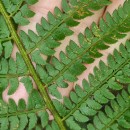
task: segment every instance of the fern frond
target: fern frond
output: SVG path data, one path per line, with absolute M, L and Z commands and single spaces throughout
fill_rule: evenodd
M 10 36 L 10 33 L 5 21 L 2 15 L 0 15 L 0 24 L 1 22 L 0 27 L 0 38 L 2 39 L 6 38 Z
M 130 43 L 128 40 L 125 45 L 125 46 L 121 43 L 119 53 L 115 48 L 113 55 L 110 54 L 108 57 L 108 67 L 104 62 L 100 61 L 99 66 L 99 68 L 95 67 L 94 70 L 94 75 L 90 73 L 88 77 L 89 81 L 83 80 L 83 83 L 82 81 L 83 88 L 77 85 L 75 86 L 75 90 L 71 92 L 70 91 L 70 96 L 69 98 L 65 97 L 62 105 L 58 100 L 53 100 L 53 102 L 57 110 L 62 118 L 62 121 L 66 121 L 67 124 L 70 129 L 73 129 L 78 130 L 82 128 L 79 126 L 84 124 L 82 123 L 87 123 L 91 121 L 91 117 L 96 115 L 99 110 L 103 109 L 104 105 L 109 103 L 111 100 L 115 99 L 115 94 L 114 92 L 118 93 L 121 90 L 129 85 L 130 81 L 129 73 L 130 69 L 130 62 L 129 64 L 130 58 Z
M 2 0 L 5 7 L 7 11 L 14 20 L 16 24 L 25 25 L 29 24 L 29 20 L 27 18 L 33 17 L 35 13 L 28 8 L 28 4 L 29 5 L 33 4 L 37 2 L 37 0 L 33 0 L 33 2 L 32 2 L 29 0 Z
M 62 52 L 60 54 L 60 60 L 53 56 L 55 52 L 55 48 L 59 46 L 62 39 L 73 34 L 69 27 L 73 27 L 79 25 L 79 20 L 84 18 L 93 14 L 90 10 L 97 10 L 110 3 L 108 0 L 62 0 L 62 11 L 56 7 L 53 14 L 49 12 L 48 15 L 48 19 L 42 18 L 41 23 L 36 25 L 37 34 L 30 30 L 29 30 L 27 35 L 24 31 L 21 31 L 18 36 L 16 29 L 19 24 L 24 25 L 28 24 L 30 22 L 26 19 L 35 15 L 27 6 L 33 4 L 38 0 L 3 0 L 3 2 L 0 1 L 0 130 L 16 129 L 21 130 L 27 129 L 46 130 L 91 130 L 130 129 L 130 117 L 129 110 L 130 106 L 129 102 L 130 86 L 129 88 L 130 80 L 130 41 L 127 41 L 125 45 L 121 44 L 118 52 L 115 48 L 113 55 L 109 54 L 107 66 L 103 61 L 100 61 L 99 66 L 93 69 L 94 74 L 89 74 L 88 81 L 84 80 L 83 79 L 82 86 L 76 85 L 74 90 L 70 92 L 70 97 L 63 97 L 63 103 L 60 102 L 61 94 L 58 92 L 57 87 L 65 88 L 69 85 L 65 81 L 74 82 L 77 80 L 77 76 L 81 74 L 86 68 L 83 63 L 93 63 L 95 59 L 100 57 L 103 55 L 98 50 L 105 50 L 112 44 L 116 43 L 120 39 L 125 37 L 126 33 L 130 31 L 130 0 L 126 0 L 123 6 L 114 11 L 112 16 L 108 13 L 106 16 L 106 20 L 100 19 L 99 26 L 93 23 L 90 29 L 86 27 L 84 35 L 80 33 L 78 37 L 80 45 L 77 45 L 74 41 L 70 41 L 70 43 L 66 48 L 66 53 Z M 17 90 L 20 82 L 24 84 L 29 95 L 27 105 L 23 99 L 19 100 L 18 105 L 11 98 L 8 103 L 4 103 L 2 96 L 3 91 L 9 86 L 8 94 L 11 95 Z M 16 60 L 10 59 L 13 47 L 13 43 L 15 42 L 20 52 L 16 54 Z M 49 96 L 48 91 L 58 99 L 51 100 Z M 33 89 L 32 79 L 37 86 L 38 90 Z M 51 113 L 54 119 L 50 120 L 49 117 L 49 113 Z M 47 56 L 47 59 L 42 58 L 42 55 Z M 36 67 L 34 67 L 33 62 L 35 62 Z M 51 63 L 48 59 L 51 58 Z
M 39 24 L 36 25 L 36 28 L 38 35 L 37 35 L 33 32 L 29 30 L 28 35 L 24 32 L 22 31 L 20 34 L 20 36 L 24 44 L 26 49 L 27 49 L 27 53 L 32 55 L 32 57 L 33 57 L 32 53 L 34 52 L 35 54 L 36 47 L 39 51 L 39 53 L 49 56 L 55 55 L 53 54 L 55 53 L 54 48 L 55 48 L 60 45 L 59 40 L 63 40 L 66 36 L 69 36 L 73 34 L 73 31 L 68 28 L 79 24 L 78 20 L 82 19 L 93 14 L 90 9 L 97 10 L 110 3 L 108 0 L 100 0 L 96 1 L 92 0 L 84 0 L 86 1 L 79 0 L 71 1 L 67 2 L 67 0 L 62 0 L 62 6 L 63 12 L 58 8 L 57 7 L 54 9 L 54 13 L 53 15 L 50 11 L 48 14 L 48 21 L 44 18 L 41 19 L 41 25 Z M 37 63 L 38 63 L 36 60 L 34 61 Z M 35 39 L 32 37 L 35 36 Z
M 93 118 L 91 122 L 87 126 L 87 130 L 107 130 L 105 129 L 110 130 L 108 129 L 115 130 L 115 129 L 122 130 L 122 129 L 129 130 L 130 128 L 130 101 L 129 97 L 130 91 L 129 92 L 130 86 L 128 86 L 128 92 L 124 90 L 122 90 L 122 92 L 116 96 L 116 99 L 112 100 L 109 104 L 111 105 L 107 106 L 109 105 L 102 106 L 105 108 L 103 110 L 98 112 Z
M 46 103 L 47 101 L 46 105 L 48 110 L 53 113 L 54 118 L 59 127 L 60 128 L 64 130 L 65 130 L 65 128 L 63 124 L 60 120 L 59 116 L 54 107 L 48 94 L 47 95 L 47 91 L 44 88 L 44 86 L 40 80 L 31 61 L 29 56 L 26 52 L 25 48 L 24 48 L 22 43 L 17 33 L 17 32 L 14 27 L 12 20 L 4 7 L 4 6 L 1 1 L 0 4 L 0 12 L 3 16 L 4 20 L 5 20 L 9 30 L 12 37 L 12 39 L 16 44 L 19 50 L 21 55 L 17 55 L 19 56 L 16 62 L 20 64 L 19 65 L 18 71 L 23 71 L 23 70 L 27 69 L 27 70 L 29 73 L 30 77 L 28 76 L 27 75 L 27 79 L 22 81 L 28 88 L 27 90 L 30 94 L 30 92 L 32 89 L 32 85 L 30 83 L 32 77 L 35 82 L 41 93 L 42 97 L 45 101 Z M 5 77 L 3 80 L 3 86 L 6 87 L 7 87 L 8 83 L 7 85 L 7 80 Z M 15 88 L 19 85 L 15 85 L 15 86 L 16 87 L 14 88 L 12 88 L 11 93 L 13 93 L 12 90 L 14 91 L 14 89 L 16 90 Z M 21 59 L 22 57 L 24 61 L 23 60 L 22 64 L 20 63 Z M 7 69 L 6 69 L 4 70 L 3 68 L 4 72 L 5 72 L 5 70 L 7 71 Z M 21 69 L 24 67 L 25 67 L 25 69 Z M 12 86 L 13 84 L 15 82 L 12 82 Z M 2 92 L 4 91 L 1 88 Z M 29 81 L 28 79 L 29 77 L 30 79 Z M 22 73 L 24 72 L 20 72 Z M 5 85 L 4 83 L 5 81 Z M 16 83 L 16 80 L 15 81 Z
M 27 80 L 29 77 L 27 67 L 23 59 L 19 53 L 17 53 L 16 57 L 16 61 L 15 61 L 11 58 L 7 60 L 8 59 L 2 58 L 0 60 L 0 81 L 1 87 L 3 90 L 4 91 L 8 86 L 9 85 L 10 87 L 8 93 L 10 95 L 14 93 L 17 89 L 19 85 L 19 81 L 18 79 L 19 77 L 23 77 Z M 25 86 L 27 89 L 28 90 L 34 88 L 32 87 L 28 87 L 31 85 L 29 81 L 31 80 L 28 81 L 28 82 L 29 85 L 25 85 Z M 6 48 L 8 49 L 7 51 L 8 53 L 10 49 Z M 9 44 L 6 46 L 10 47 Z M 30 91 L 32 90 L 28 91 L 28 92 L 32 92 Z M 9 53 L 5 54 L 7 53 L 4 54 L 6 55 Z M 23 83 L 25 81 L 24 79 Z
M 51 127 L 51 125 L 47 124 L 49 123 L 49 116 L 47 111 L 46 110 L 45 102 L 43 100 L 41 96 L 38 92 L 38 91 L 33 89 L 33 90 L 30 94 L 27 105 L 26 104 L 24 100 L 22 99 L 19 100 L 18 105 L 13 101 L 15 100 L 10 99 L 8 104 L 2 101 L 0 101 L 0 130 L 16 129 L 20 130 L 29 129 L 33 129 L 39 126 L 42 129 L 46 127 Z M 57 127 L 59 129 L 55 121 L 52 122 L 52 126 L 53 127 Z
M 49 90 L 52 95 L 57 97 L 58 98 L 62 97 L 58 94 L 56 87 L 63 87 L 63 88 L 67 87 L 67 83 L 63 81 L 66 81 L 73 82 L 77 80 L 77 76 L 81 74 L 87 68 L 82 64 L 85 63 L 93 63 L 95 59 L 100 57 L 103 55 L 98 51 L 107 49 L 110 45 L 115 43 L 120 39 L 125 37 L 127 32 L 130 31 L 130 26 L 129 22 L 130 16 L 130 11 L 128 10 L 127 9 L 130 4 L 130 1 L 126 1 L 123 6 L 124 7 L 119 7 L 117 11 L 116 9 L 112 15 L 112 16 L 108 13 L 106 16 L 106 20 L 105 22 L 102 18 L 100 21 L 100 27 L 98 27 L 94 22 L 91 27 L 91 32 L 90 29 L 86 28 L 85 33 L 85 35 L 81 34 L 79 34 L 79 40 L 80 46 L 77 45 L 74 41 L 70 41 L 70 43 L 66 48 L 66 54 L 63 52 L 60 53 L 60 60 L 54 57 L 52 58 L 52 62 L 45 65 L 44 68 L 37 66 L 36 69 L 39 74 L 40 77 L 43 82 Z

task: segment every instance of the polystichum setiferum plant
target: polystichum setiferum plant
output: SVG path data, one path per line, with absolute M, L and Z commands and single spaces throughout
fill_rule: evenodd
M 119 46 L 119 50 L 114 50 L 113 54 L 110 54 L 107 59 L 107 64 L 100 60 L 99 66 L 93 69 L 94 74 L 89 74 L 88 80 L 82 80 L 82 87 L 78 85 L 75 86 L 75 90 L 71 91 L 69 97 L 63 97 L 63 101 L 62 103 L 59 101 L 62 97 L 57 88 L 58 87 L 66 88 L 68 86 L 67 81 L 72 82 L 76 82 L 78 78 L 76 78 L 86 70 L 84 63 L 90 64 L 94 62 L 95 59 L 100 57 L 103 55 L 98 50 L 104 50 L 126 36 L 126 33 L 130 31 L 130 0 L 126 0 L 123 6 L 114 11 L 111 16 L 108 12 L 106 15 L 106 20 L 101 19 L 98 26 L 94 23 L 92 24 L 90 29 L 86 27 L 84 34 L 78 34 L 79 44 L 78 46 L 74 41 L 70 41 L 69 45 L 66 48 L 66 53 L 60 51 L 59 58 L 54 57 L 55 49 L 57 47 L 61 44 L 59 41 L 65 39 L 64 38 L 73 34 L 69 27 L 73 27 L 78 25 L 80 19 L 93 15 L 92 10 L 98 10 L 111 3 L 109 0 L 62 0 L 62 12 L 57 6 L 55 9 L 53 14 L 49 12 L 48 15 L 48 21 L 44 18 L 41 19 L 41 23 L 36 26 L 37 34 L 30 30 L 29 29 L 28 34 L 23 31 L 17 32 L 17 27 L 20 25 L 27 25 L 29 22 L 27 18 L 33 17 L 34 13 L 27 6 L 37 2 L 37 0 L 1 0 L 0 3 L 0 96 L 0 130 L 48 130 L 130 130 L 130 48 L 130 41 L 128 40 Z M 2 95 L 3 91 L 10 85 L 8 92 L 11 96 L 17 89 L 21 81 L 24 85 L 29 95 L 27 104 L 23 99 L 20 99 L 17 105 L 13 99 L 9 99 L 8 103 L 4 102 Z M 16 60 L 10 57 L 15 43 L 19 50 L 16 55 Z M 32 78 L 37 86 L 37 90 L 33 88 Z M 50 111 L 54 118 L 53 120 L 49 120 L 49 113 Z M 53 95 L 55 99 L 50 98 L 49 94 Z M 47 59 L 43 58 L 41 54 L 47 56 Z

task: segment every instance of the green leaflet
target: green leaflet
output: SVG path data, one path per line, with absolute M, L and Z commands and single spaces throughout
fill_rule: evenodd
M 31 56 L 32 56 L 32 61 L 33 61 L 38 64 L 43 65 L 47 64 L 46 63 L 46 62 L 42 57 L 40 54 L 40 51 L 36 50 L 37 51 L 33 52 Z
M 23 83 L 24 83 L 24 85 L 28 93 L 31 93 L 32 89 L 33 91 L 33 87 L 32 80 L 28 77 L 23 77 L 23 78 L 19 80 Z
M 11 42 L 9 40 L 8 42 L 4 42 L 3 45 L 5 49 L 4 48 L 5 52 L 5 56 L 3 57 L 8 58 L 9 58 L 12 52 L 13 48 L 13 46 Z
M 8 92 L 9 95 L 13 94 L 17 89 L 19 84 L 18 79 L 16 78 L 12 78 L 9 80 L 10 88 Z
M 99 50 L 105 50 L 120 39 L 124 38 L 130 30 L 130 0 L 126 0 L 123 6 L 114 11 L 111 16 L 108 12 L 106 15 L 106 20 L 101 18 L 98 25 L 92 23 L 91 28 L 86 27 L 84 34 L 79 33 L 78 38 L 79 42 L 78 46 L 72 39 L 64 52 L 61 51 L 58 59 L 54 56 L 56 48 L 60 46 L 62 40 L 74 33 L 70 28 L 76 26 L 80 23 L 80 20 L 92 15 L 91 10 L 98 10 L 105 6 L 110 4 L 109 0 L 61 0 L 62 9 L 60 10 L 57 6 L 54 10 L 54 13 L 48 12 L 47 19 L 43 18 L 41 19 L 41 23 L 36 23 L 36 34 L 32 30 L 28 30 L 28 34 L 21 30 L 17 35 L 17 27 L 20 25 L 27 25 L 29 22 L 28 18 L 34 17 L 34 12 L 29 9 L 28 6 L 36 3 L 38 0 L 2 0 L 0 3 L 0 130 L 16 129 L 21 130 L 27 129 L 29 130 L 33 129 L 38 130 L 124 130 L 130 130 L 130 114 L 129 110 L 130 106 L 129 102 L 130 86 L 130 41 L 126 41 L 125 45 L 121 44 L 118 50 L 114 50 L 113 54 L 109 54 L 107 60 L 107 64 L 100 60 L 98 67 L 94 68 L 93 73 L 88 75 L 88 81 L 84 79 L 82 82 L 82 87 L 77 84 L 74 89 L 70 91 L 69 97 L 63 97 L 57 88 L 59 87 L 64 88 L 68 88 L 68 82 L 76 82 L 79 76 L 87 69 L 84 64 L 90 64 L 94 62 L 96 58 L 100 58 L 102 55 Z M 13 99 L 9 99 L 8 103 L 3 101 L 3 91 L 9 86 L 8 94 L 11 95 L 15 93 L 20 84 L 24 85 L 28 94 L 28 99 L 26 103 L 23 99 L 19 99 L 17 105 Z M 16 58 L 11 58 L 13 47 L 15 43 L 20 51 L 16 53 Z M 54 119 L 50 120 L 50 112 L 52 115 Z M 50 99 L 50 94 L 54 99 Z M 36 84 L 37 89 L 34 88 Z

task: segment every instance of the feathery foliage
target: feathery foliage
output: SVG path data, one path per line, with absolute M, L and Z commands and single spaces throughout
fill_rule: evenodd
M 33 17 L 35 13 L 28 8 L 28 5 L 31 5 L 37 2 L 37 0 L 32 0 L 34 1 L 28 0 L 2 0 L 3 3 L 6 9 L 10 16 L 11 17 L 12 17 L 15 23 L 18 24 L 22 25 L 26 25 L 30 22 L 29 21 L 27 18 Z
M 130 91 L 130 42 L 128 39 L 126 43 L 119 46 L 119 50 L 115 49 L 112 55 L 110 53 L 107 59 L 107 64 L 100 60 L 98 67 L 93 68 L 93 74 L 89 74 L 88 81 L 84 79 L 82 82 L 82 86 L 75 85 L 75 89 L 70 92 L 69 97 L 62 97 L 57 88 L 58 87 L 64 88 L 68 87 L 68 82 L 76 82 L 79 76 L 87 69 L 83 64 L 92 64 L 96 58 L 100 58 L 102 55 L 98 50 L 105 50 L 120 39 L 124 38 L 130 30 L 130 0 L 126 0 L 123 6 L 114 11 L 111 16 L 108 12 L 106 15 L 106 20 L 101 18 L 98 26 L 96 23 L 92 23 L 91 28 L 86 27 L 84 34 L 80 33 L 78 36 L 79 44 L 78 46 L 74 41 L 70 40 L 65 52 L 60 51 L 59 59 L 54 56 L 56 48 L 60 45 L 62 40 L 73 34 L 73 31 L 69 28 L 77 26 L 80 22 L 80 20 L 92 15 L 93 15 L 92 10 L 98 10 L 112 3 L 108 0 L 62 0 L 62 11 L 57 6 L 54 10 L 54 13 L 48 12 L 47 19 L 43 18 L 41 20 L 41 24 L 36 23 L 36 33 L 30 30 L 26 34 L 23 30 L 17 33 L 17 29 L 19 25 L 25 25 L 29 24 L 28 18 L 32 17 L 36 14 L 28 8 L 29 6 L 35 4 L 38 0 L 2 0 L 0 3 L 0 130 L 29 130 L 33 129 L 40 130 L 123 130 L 130 130 L 130 103 L 129 99 Z M 3 99 L 3 93 L 9 86 L 8 95 L 14 94 L 18 88 L 20 84 L 24 85 L 28 94 L 28 100 L 26 103 L 23 98 L 18 101 L 18 104 L 11 98 L 7 104 Z M 12 52 L 15 43 L 20 51 L 16 53 L 16 59 L 12 59 Z M 55 100 L 50 98 L 50 94 L 54 96 Z M 37 89 L 33 88 L 36 83 Z
M 82 125 L 86 128 L 86 126 L 91 128 L 90 130 L 93 129 L 97 129 L 101 130 L 105 127 L 106 128 L 109 126 L 104 126 L 108 124 L 107 123 L 104 125 L 104 122 L 101 121 L 103 125 L 102 125 L 100 129 L 99 121 L 95 121 L 95 123 L 93 127 L 91 125 L 85 126 L 86 122 L 87 124 L 92 123 L 91 120 L 96 118 L 96 120 L 98 120 L 96 117 L 98 112 L 108 105 L 116 99 L 121 103 L 126 100 L 126 102 L 129 105 L 129 96 L 122 95 L 124 99 L 118 99 L 118 91 L 120 94 L 121 90 L 129 88 L 130 79 L 129 77 L 130 65 L 129 61 L 130 51 L 130 42 L 128 41 L 127 40 L 125 47 L 122 43 L 120 46 L 120 50 L 118 51 L 115 49 L 112 56 L 111 53 L 108 57 L 108 65 L 107 65 L 102 61 L 100 61 L 99 66 L 94 68 L 94 74 L 90 74 L 88 77 L 89 81 L 83 80 L 82 84 L 83 88 L 77 85 L 75 86 L 75 90 L 71 92 L 69 98 L 65 97 L 63 101 L 63 104 L 58 101 L 59 100 L 54 100 L 53 102 L 57 110 L 60 114 L 64 122 L 65 120 L 67 124 L 70 129 L 80 130 L 81 126 L 75 123 L 77 122 Z M 123 106 L 119 104 L 121 107 L 125 107 Z M 130 107 L 130 106 L 128 106 L 127 110 Z M 115 108 L 114 104 L 112 104 Z M 114 130 L 115 126 L 113 129 Z
M 106 22 L 102 19 L 100 20 L 100 24 L 99 28 L 95 23 L 92 24 L 91 29 L 91 30 L 87 28 L 86 29 L 83 36 L 83 34 L 79 34 L 78 37 L 80 45 L 78 46 L 74 41 L 70 41 L 70 43 L 66 48 L 66 54 L 63 52 L 60 53 L 60 60 L 59 60 L 55 57 L 52 58 L 52 62 L 45 65 L 44 68 L 37 66 L 36 69 L 44 84 L 46 84 L 46 87 L 49 87 L 50 93 L 60 99 L 60 95 L 57 90 L 56 92 L 56 87 L 62 87 L 64 88 L 68 86 L 66 82 L 63 81 L 75 82 L 77 80 L 77 76 L 81 74 L 86 68 L 83 64 L 84 63 L 85 63 L 89 64 L 94 62 L 95 58 L 99 58 L 103 55 L 97 50 L 103 50 L 107 49 L 110 45 L 115 43 L 120 39 L 125 37 L 127 32 L 129 32 L 130 28 L 129 21 L 130 15 L 129 17 L 129 12 L 127 9 L 128 7 L 127 3 L 125 3 L 123 8 L 120 7 L 118 10 L 115 10 L 112 16 L 108 13 L 106 16 Z M 118 19 L 117 20 L 117 21 L 114 20 Z

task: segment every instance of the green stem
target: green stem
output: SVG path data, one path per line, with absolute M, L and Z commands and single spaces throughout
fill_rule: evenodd
M 6 79 L 11 78 L 16 78 L 25 76 L 29 76 L 31 74 L 27 73 L 23 73 L 25 74 L 0 74 L 0 78 L 8 78 Z
M 27 54 L 25 49 L 15 29 L 12 22 L 10 17 L 6 11 L 2 3 L 2 1 L 0 1 L 0 11 L 2 15 L 3 15 L 6 22 L 11 33 L 12 37 L 18 48 L 27 66 L 29 71 L 37 86 L 43 98 L 46 103 L 47 107 L 53 115 L 55 119 L 55 120 L 59 126 L 60 129 L 62 130 L 66 130 L 66 129 L 62 121 L 61 120 L 61 119 L 54 106 L 47 92 L 39 78 L 37 74 L 36 73 L 35 69 L 28 55 Z

